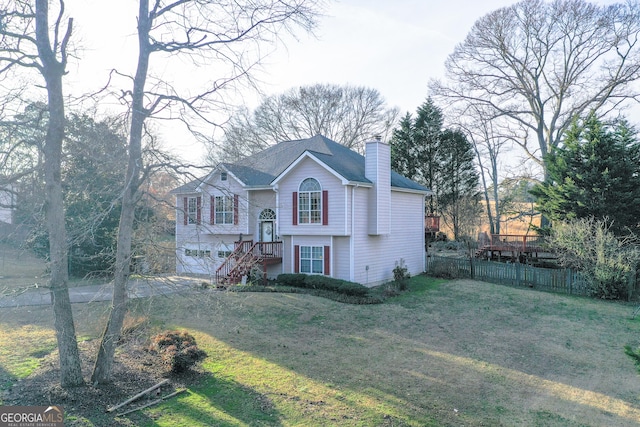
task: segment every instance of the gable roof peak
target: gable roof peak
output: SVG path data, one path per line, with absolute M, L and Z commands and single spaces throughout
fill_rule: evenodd
M 286 141 L 282 141 L 262 151 L 246 157 L 234 163 L 222 163 L 213 170 L 222 167 L 234 175 L 242 184 L 248 187 L 267 187 L 306 152 L 308 152 L 349 182 L 372 183 L 365 175 L 365 160 L 364 156 L 339 143 L 332 140 L 321 134 L 317 134 L 310 138 Z M 420 185 L 394 172 L 391 172 L 391 186 L 422 191 L 429 191 Z

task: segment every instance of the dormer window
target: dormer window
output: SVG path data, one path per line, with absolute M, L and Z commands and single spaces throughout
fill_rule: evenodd
M 221 176 L 221 181 L 227 181 L 228 175 L 227 177 L 227 172 L 221 172 L 220 178 Z

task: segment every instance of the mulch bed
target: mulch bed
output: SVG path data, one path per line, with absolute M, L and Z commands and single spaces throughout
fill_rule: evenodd
M 167 366 L 163 364 L 159 357 L 145 350 L 146 344 L 136 337 L 128 337 L 121 342 L 117 348 L 113 366 L 112 380 L 109 384 L 95 385 L 88 384 L 99 344 L 99 339 L 78 343 L 86 385 L 79 387 L 65 389 L 60 386 L 58 353 L 56 351 L 44 357 L 39 368 L 28 377 L 17 382 L 3 396 L 4 405 L 29 406 L 61 405 L 64 409 L 65 417 L 65 426 L 136 426 L 141 417 L 147 417 L 140 411 L 120 417 L 116 415 L 159 398 L 157 391 L 163 396 L 197 382 L 202 373 L 197 368 L 179 375 L 171 374 Z M 167 378 L 171 379 L 168 383 L 135 401 L 111 413 L 106 413 L 107 408 L 117 405 Z

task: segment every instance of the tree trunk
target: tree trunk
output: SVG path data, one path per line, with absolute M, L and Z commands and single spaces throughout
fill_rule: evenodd
M 541 213 L 540 226 L 541 230 L 546 230 L 550 228 L 551 227 L 551 223 L 548 217 L 545 215 Z M 547 183 L 551 181 L 551 179 L 548 173 L 546 165 L 545 164 L 544 173 L 544 183 Z
M 476 143 L 474 143 L 474 149 L 476 153 L 477 162 L 480 168 L 480 176 L 482 184 L 483 196 L 486 206 L 486 212 L 490 230 L 490 234 L 494 234 L 495 229 L 494 222 L 493 211 L 491 205 L 491 200 L 489 196 L 489 189 L 487 184 L 486 173 L 487 173 L 482 161 L 482 157 Z M 496 208 L 497 206 L 497 200 L 496 202 Z
M 68 272 L 67 245 L 61 176 L 62 145 L 64 136 L 65 117 L 62 87 L 62 77 L 65 71 L 64 61 L 58 62 L 51 48 L 48 32 L 48 0 L 36 0 L 36 36 L 39 55 L 42 62 L 41 72 L 46 82 L 48 98 L 49 119 L 44 149 L 45 189 L 45 215 L 49 238 L 49 249 L 51 274 L 49 283 L 54 311 L 54 321 L 59 354 L 61 386 L 66 387 L 83 385 L 83 380 L 71 305 L 68 289 Z M 66 38 L 70 35 L 71 27 L 70 22 Z
M 126 290 L 129 273 L 132 247 L 132 238 L 134 230 L 135 208 L 138 197 L 138 191 L 142 165 L 142 142 L 143 124 L 148 114 L 144 106 L 144 86 L 146 81 L 151 50 L 149 43 L 149 34 L 151 23 L 148 7 L 148 0 L 139 0 L 140 6 L 138 24 L 139 56 L 133 90 L 131 113 L 132 118 L 129 139 L 129 158 L 126 176 L 118 234 L 112 307 L 109 319 L 105 328 L 91 378 L 92 383 L 105 383 L 110 381 L 115 350 L 127 310 L 127 297 Z
M 501 230 L 501 222 L 502 202 L 500 198 L 499 189 L 498 174 L 497 157 L 495 157 L 491 160 L 492 168 L 492 175 L 493 195 L 495 202 L 495 211 L 494 224 L 492 234 L 500 234 Z
M 111 312 L 107 323 L 105 327 L 93 370 L 91 380 L 92 384 L 100 384 L 110 382 L 115 350 L 120 336 L 123 323 L 127 310 L 127 286 L 131 254 L 131 245 L 133 230 L 133 220 L 134 208 L 131 204 L 131 200 L 123 201 L 120 219 L 117 243 L 117 248 Z M 125 195 L 124 199 L 131 199 Z

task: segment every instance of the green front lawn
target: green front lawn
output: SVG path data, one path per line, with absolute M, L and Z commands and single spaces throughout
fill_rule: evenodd
M 567 426 L 636 425 L 640 423 L 640 380 L 632 360 L 624 354 L 624 344 L 635 346 L 640 342 L 640 319 L 631 320 L 633 306 L 506 287 L 467 280 L 446 281 L 420 276 L 411 279 L 408 292 L 377 305 L 349 305 L 307 294 L 241 293 L 202 290 L 192 295 L 160 297 L 150 301 L 137 301 L 132 311 L 167 329 L 187 329 L 209 355 L 203 364 L 205 375 L 185 392 L 160 405 L 114 420 L 122 425 L 163 426 L 369 426 L 512 425 Z M 16 335 L 6 335 L 0 345 L 32 335 L 24 347 L 50 348 L 51 329 L 42 326 L 16 329 Z M 0 352 L 0 366 L 7 372 L 17 371 L 17 358 L 9 356 L 11 352 Z M 78 316 L 90 316 L 90 310 L 79 310 Z

